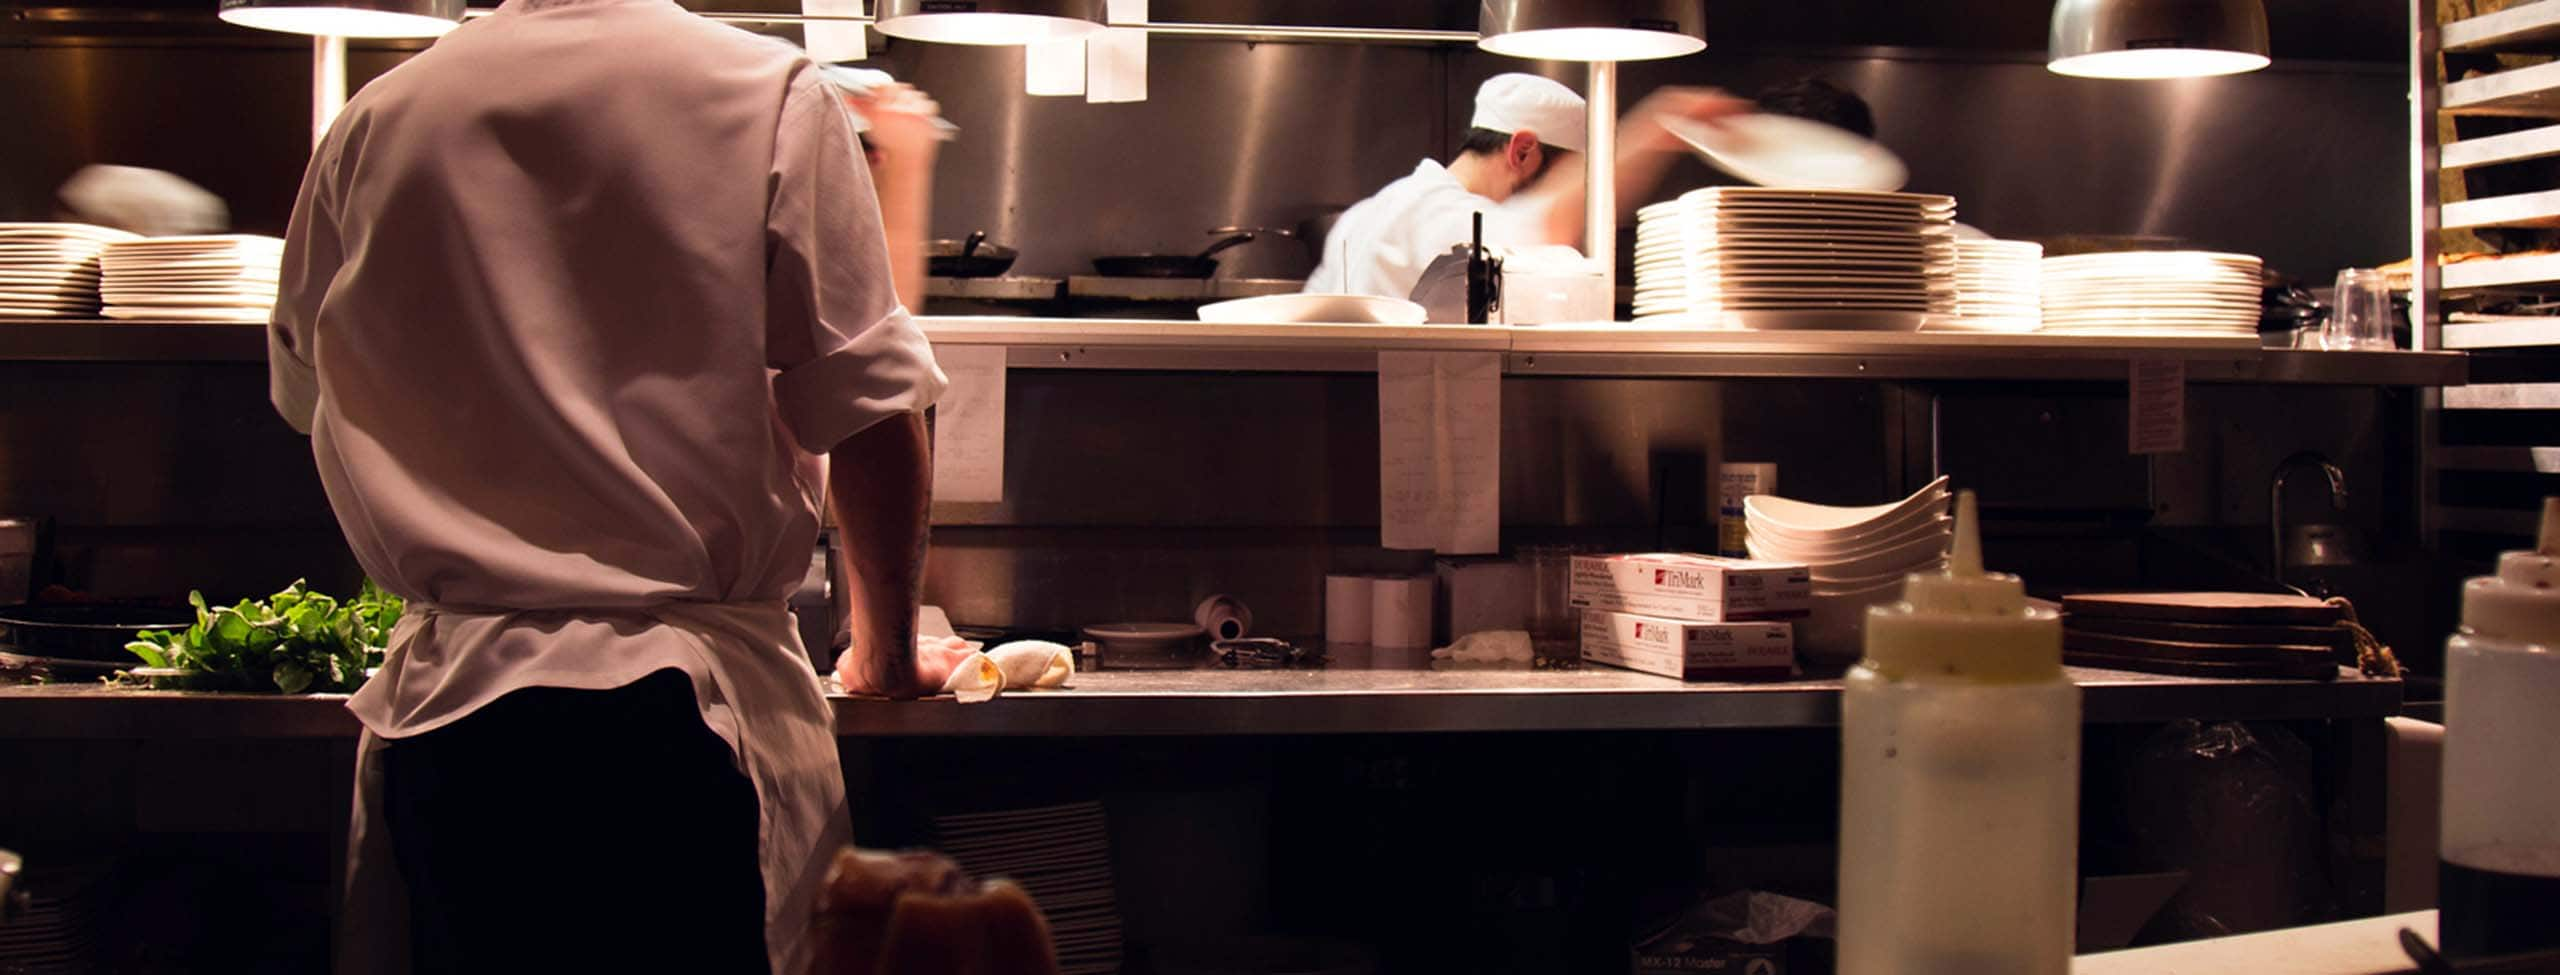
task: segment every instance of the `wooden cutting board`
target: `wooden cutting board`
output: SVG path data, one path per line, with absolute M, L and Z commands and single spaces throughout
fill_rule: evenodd
M 2268 645 L 2329 647 L 2344 659 L 2351 659 L 2356 649 L 2354 634 L 2342 626 L 2292 626 L 2261 624 L 2192 623 L 2162 620 L 2114 618 L 2099 616 L 2071 616 L 2065 625 L 2074 631 L 2184 643 L 2259 646 Z
M 2065 661 L 2079 665 L 2207 677 L 2265 677 L 2327 680 L 2334 679 L 2339 669 L 2328 647 L 2267 645 L 2250 647 L 2149 640 L 2065 630 Z
M 2069 595 L 2063 598 L 2064 612 L 2070 616 L 2231 625 L 2331 626 L 2343 619 L 2344 609 L 2305 596 L 2227 592 L 2170 592 Z

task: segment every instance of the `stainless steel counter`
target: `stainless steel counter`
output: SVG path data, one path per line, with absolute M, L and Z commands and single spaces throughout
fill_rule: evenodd
M 832 696 L 837 732 L 845 736 L 1107 736 L 1674 730 L 1831 727 L 1839 722 L 1838 680 L 1749 683 L 1688 683 L 1612 669 L 1557 671 L 1326 670 L 1081 673 L 1070 690 L 1008 694 L 990 702 L 965 706 L 948 699 L 899 702 Z M 353 736 L 358 729 L 339 696 L 284 697 L 128 690 L 95 685 L 0 686 L 0 739 L 300 738 Z M 2084 690 L 2086 720 L 2095 723 L 2160 721 L 2184 717 L 2251 719 L 2374 718 L 2398 713 L 2402 684 L 2343 673 L 2336 682 L 2199 679 L 2072 667 Z

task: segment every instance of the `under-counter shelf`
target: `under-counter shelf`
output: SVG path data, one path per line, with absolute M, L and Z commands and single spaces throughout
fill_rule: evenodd
M 900 702 L 830 696 L 837 735 L 862 737 L 1363 734 L 1672 730 L 1835 727 L 1839 721 L 1840 680 L 1820 678 L 1759 683 L 1694 683 L 1606 668 L 1548 671 L 1363 670 L 1345 667 L 1307 670 L 1080 671 L 1069 689 L 1006 694 L 990 702 L 963 705 L 947 698 Z M 94 684 L 0 686 L 0 739 L 148 739 L 353 738 L 359 728 L 340 695 L 277 696 L 133 690 Z M 2196 678 L 2073 667 L 2069 675 L 2082 687 L 2086 723 L 2158 722 L 2186 718 L 2233 720 L 2373 719 L 2399 712 L 2401 681 L 2361 677 L 2343 669 L 2334 681 Z
M 2543 53 L 2560 52 L 2560 0 L 2538 0 L 2505 9 L 2444 24 L 2441 29 L 2440 49 L 2450 53 L 2473 52 Z
M 1392 326 L 1347 324 L 1253 325 L 1154 320 L 928 316 L 920 319 L 935 342 L 950 345 L 1006 346 L 1014 368 L 1226 372 L 1369 372 L 1382 350 L 1498 353 L 1512 375 L 1986 381 L 2124 381 L 2133 359 L 2181 358 L 2191 382 L 2440 386 L 2466 382 L 2469 361 L 2462 352 L 2339 352 L 2259 348 L 2252 338 L 2101 337 L 2050 333 L 1767 332 L 1711 331 L 1620 325 L 1514 327 L 1447 325 Z M 26 361 L 148 362 L 161 361 L 259 362 L 264 356 L 263 328 L 257 325 L 73 322 L 0 324 L 0 359 Z

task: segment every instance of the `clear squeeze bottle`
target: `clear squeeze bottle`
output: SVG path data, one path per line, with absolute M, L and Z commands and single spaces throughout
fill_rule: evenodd
M 2463 588 L 2461 627 L 2446 645 L 2446 727 L 2442 769 L 2439 942 L 2444 954 L 2459 959 L 2560 948 L 2560 779 L 2551 754 L 2560 747 L 2560 497 L 2544 501 L 2537 547 L 2501 555 L 2496 575 L 2472 579 Z
M 1983 570 L 1975 496 L 1959 493 L 1954 542 L 1946 570 L 1908 575 L 1902 602 L 1871 608 L 1865 624 L 1865 656 L 1845 679 L 1839 883 L 1839 971 L 1845 975 L 1997 975 L 2068 972 L 2074 944 L 2081 696 L 2061 665 L 2061 624 L 2055 611 L 2029 606 L 2019 578 Z

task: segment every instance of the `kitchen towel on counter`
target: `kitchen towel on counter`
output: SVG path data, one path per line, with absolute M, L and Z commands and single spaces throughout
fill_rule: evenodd
M 1372 577 L 1358 575 L 1327 575 L 1325 582 L 1325 638 L 1329 645 L 1366 645 L 1372 637 L 1375 597 Z
M 1427 647 L 1431 644 L 1434 598 L 1437 581 L 1433 576 L 1401 576 L 1372 578 L 1372 622 L 1370 643 L 1378 647 L 1399 648 Z
M 1022 640 L 999 645 L 986 653 L 1001 673 L 1004 689 L 1048 689 L 1066 686 L 1074 675 L 1074 651 L 1069 647 L 1048 641 Z
M 1493 554 L 1499 550 L 1501 406 L 1501 355 L 1490 352 L 1439 353 L 1383 351 L 1378 354 L 1382 545 L 1390 549 L 1435 550 L 1443 554 Z

